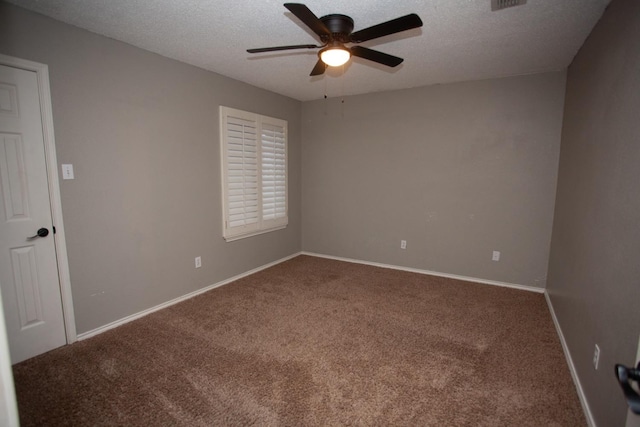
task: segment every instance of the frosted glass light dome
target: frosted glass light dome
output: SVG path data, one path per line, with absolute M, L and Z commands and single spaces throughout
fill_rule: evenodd
M 321 50 L 320 57 L 323 62 L 329 66 L 340 66 L 344 64 L 349 60 L 351 55 L 349 51 L 343 48 L 339 47 L 334 48 L 330 48 L 322 51 Z

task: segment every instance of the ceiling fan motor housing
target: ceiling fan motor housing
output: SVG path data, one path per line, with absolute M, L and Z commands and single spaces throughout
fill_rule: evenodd
M 331 36 L 321 36 L 322 42 L 326 43 L 332 41 L 337 41 L 343 43 L 349 42 L 349 36 L 352 32 L 354 27 L 354 20 L 348 16 L 340 14 L 331 14 L 319 18 L 331 33 Z

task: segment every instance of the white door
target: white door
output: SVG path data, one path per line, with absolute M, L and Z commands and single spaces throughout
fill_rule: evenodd
M 65 344 L 66 339 L 56 256 L 44 146 L 42 122 L 37 78 L 35 72 L 0 65 L 0 282 L 11 360 L 14 364 Z
M 634 413 L 630 410 L 628 410 L 626 423 L 624 427 L 640 427 L 640 415 Z M 639 340 L 636 358 L 635 365 L 630 367 L 637 367 L 640 362 L 640 340 Z M 622 392 L 620 392 L 620 396 L 622 396 Z M 635 391 L 640 391 L 639 389 Z

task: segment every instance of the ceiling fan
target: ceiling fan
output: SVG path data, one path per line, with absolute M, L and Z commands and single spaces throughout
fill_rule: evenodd
M 318 53 L 319 58 L 309 76 L 323 75 L 327 66 L 340 66 L 347 62 L 352 55 L 391 67 L 397 66 L 404 61 L 401 58 L 361 46 L 346 47 L 345 44 L 352 43 L 356 44 L 377 38 L 415 28 L 421 27 L 423 23 L 417 14 L 410 14 L 376 25 L 354 32 L 354 20 L 348 16 L 340 14 L 331 14 L 318 18 L 305 4 L 291 3 L 285 3 L 284 6 L 317 35 L 323 44 L 319 46 L 311 44 L 282 46 L 252 49 L 248 49 L 247 53 L 257 53 L 296 49 L 309 49 L 322 48 Z

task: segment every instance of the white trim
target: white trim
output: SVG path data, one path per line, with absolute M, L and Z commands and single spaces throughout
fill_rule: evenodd
M 373 266 L 430 275 L 444 277 L 478 283 L 511 288 L 540 293 L 545 291 L 542 289 L 526 286 L 462 276 L 435 272 L 431 271 L 358 260 L 302 251 L 291 255 L 240 274 L 176 298 L 148 309 L 125 317 L 105 325 L 77 335 L 77 340 L 82 340 L 87 339 L 162 309 L 186 300 L 208 291 L 227 284 L 294 258 L 301 255 L 305 255 Z
M 547 291 L 539 288 L 528 286 L 488 280 L 412 268 L 327 255 L 310 252 L 302 251 L 291 255 L 240 274 L 206 287 L 140 312 L 123 318 L 87 332 L 76 335 L 78 340 L 87 339 L 147 315 L 191 298 L 216 288 L 233 282 L 301 255 L 310 256 L 378 267 L 449 278 L 477 283 L 510 288 L 544 294 L 570 370 L 571 375 L 579 397 L 589 427 L 597 427 L 585 396 L 568 348 Z
M 310 252 L 302 251 L 300 255 L 305 255 L 342 261 L 347 262 L 367 265 L 384 268 L 404 271 L 447 278 L 496 286 L 511 288 L 538 293 L 543 293 L 545 289 L 536 287 L 489 280 L 471 277 L 438 272 L 434 271 L 413 268 L 380 263 L 327 255 Z
M 399 266 L 333 256 L 302 251 L 300 255 L 305 255 L 342 261 L 373 266 L 436 276 L 497 286 L 512 288 L 544 294 L 548 307 L 560 341 L 575 387 L 589 427 L 597 427 L 581 384 L 569 350 L 556 315 L 548 293 L 546 289 L 529 286 L 508 283 L 450 274 Z M 638 350 L 640 360 L 640 346 Z
M 568 347 L 558 320 L 556 315 L 548 292 L 545 290 L 544 295 L 559 338 L 561 343 L 564 354 L 581 404 L 584 412 L 587 423 L 590 427 L 596 427 L 596 423 L 592 414 L 585 394 L 580 381 Z
M 48 68 L 47 65 L 0 54 L 0 65 L 4 65 L 35 72 L 37 77 L 38 89 L 40 100 L 45 153 L 52 220 L 56 230 L 54 237 L 64 320 L 67 344 L 71 344 L 76 341 L 76 329 L 67 251 L 62 211 L 56 154 Z
M 302 254 L 299 252 L 248 271 L 192 292 L 134 314 L 130 315 L 108 324 L 86 332 L 77 335 L 78 340 L 84 340 L 100 334 L 109 330 L 125 324 L 142 317 L 186 300 L 216 288 L 231 283 L 240 279 L 289 260 Z
M 10 427 L 15 427 L 19 426 L 19 417 L 15 392 L 9 347 L 5 324 L 2 299 L 0 294 L 0 425 Z
M 286 224 L 281 226 L 265 229 L 258 230 L 256 231 L 251 233 L 243 234 L 231 237 L 226 237 L 225 240 L 227 242 L 232 242 L 238 240 L 263 234 L 279 230 L 284 229 L 288 226 Z

